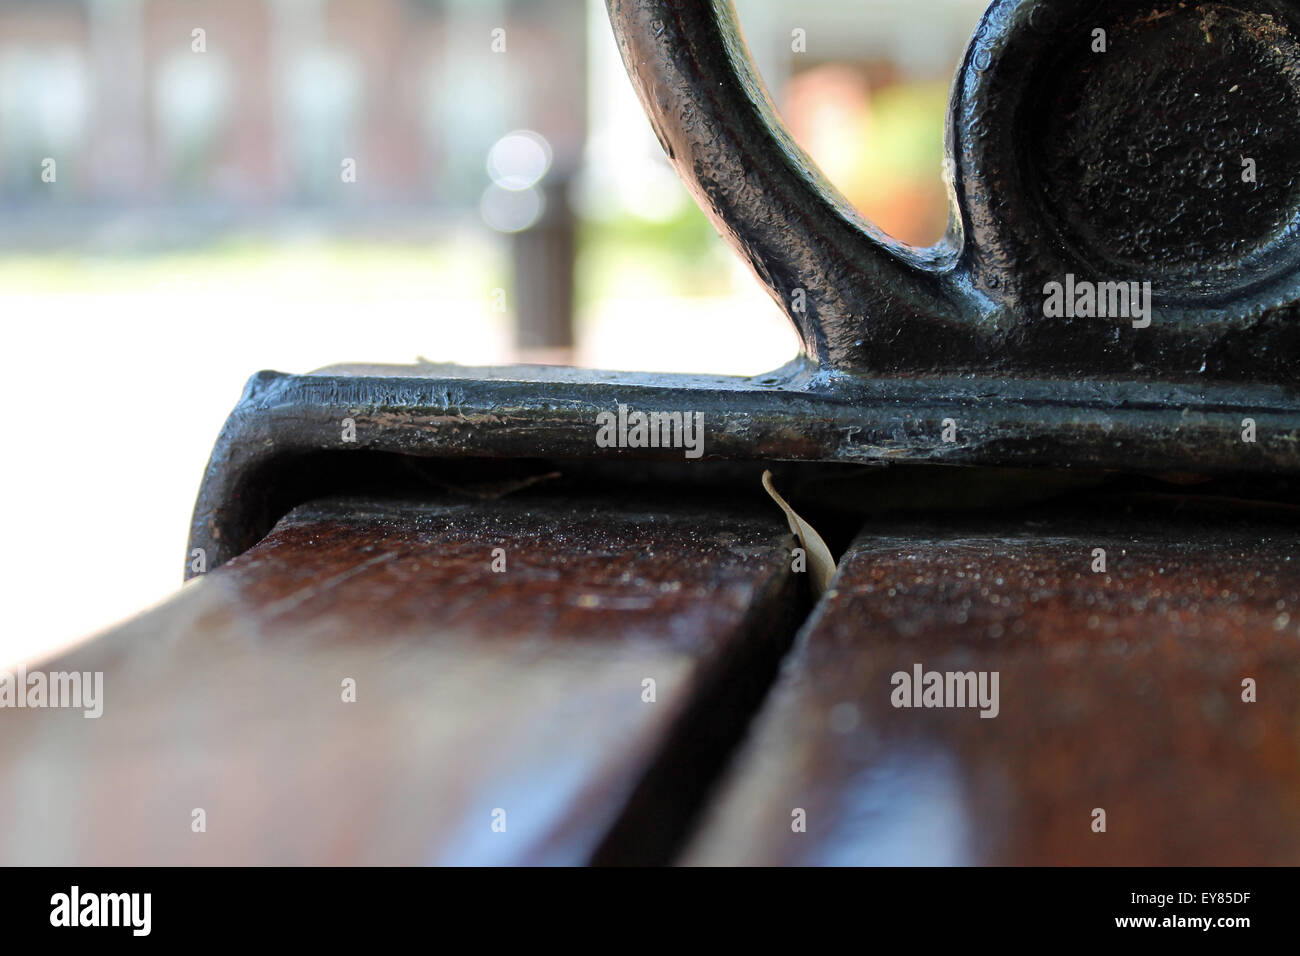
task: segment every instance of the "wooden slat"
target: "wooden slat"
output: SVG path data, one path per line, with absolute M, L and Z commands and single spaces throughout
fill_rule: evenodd
M 575 863 L 593 855 L 629 801 L 660 808 L 650 820 L 624 820 L 626 854 L 652 859 L 669 852 L 703 785 L 756 703 L 737 676 L 771 673 L 798 621 L 799 594 L 787 569 L 790 536 L 775 508 L 701 503 L 682 505 L 640 494 L 635 497 L 590 496 L 566 500 L 526 494 L 486 503 L 397 504 L 332 500 L 298 508 L 252 551 L 196 581 L 155 610 L 39 669 L 104 672 L 104 713 L 97 721 L 68 710 L 0 710 L 0 863 Z M 691 751 L 704 769 L 679 782 L 671 775 L 675 750 Z M 504 548 L 507 572 L 492 572 L 492 548 Z M 357 702 L 342 701 L 343 679 L 356 680 Z M 206 833 L 190 829 L 195 807 L 206 812 Z M 656 681 L 656 703 L 642 702 L 644 679 Z M 506 810 L 506 833 L 491 829 L 496 808 Z M 691 709 L 712 715 L 705 728 Z
M 803 632 L 756 729 L 697 831 L 685 860 L 692 863 L 909 864 L 1300 864 L 1300 537 L 1292 524 L 1247 522 L 1240 515 L 1145 519 L 1141 508 L 1118 518 L 868 528 L 852 548 L 835 583 Z M 1000 714 L 981 719 L 975 710 L 894 708 L 891 676 L 920 662 L 927 671 L 999 671 Z M 1105 548 L 1108 573 L 1092 573 L 1093 548 Z M 1244 678 L 1257 681 L 1258 702 L 1242 701 Z M 806 812 L 806 833 L 791 827 L 796 807 Z M 1106 812 L 1106 832 L 1092 830 L 1096 807 Z

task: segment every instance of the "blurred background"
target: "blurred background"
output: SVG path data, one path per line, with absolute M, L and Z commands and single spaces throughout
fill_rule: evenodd
M 7 412 L 1 485 L 6 506 L 0 669 L 47 654 L 165 598 L 179 586 L 192 503 L 211 445 L 249 375 L 263 367 L 299 373 L 337 362 L 563 362 L 604 368 L 756 374 L 788 362 L 798 345 L 782 314 L 714 233 L 663 157 L 621 64 L 600 0 L 0 0 L 0 315 L 6 347 L 0 390 Z M 924 246 L 938 240 L 948 221 L 940 170 L 947 86 L 987 0 L 735 0 L 747 42 L 783 119 L 826 174 L 865 215 L 898 239 Z

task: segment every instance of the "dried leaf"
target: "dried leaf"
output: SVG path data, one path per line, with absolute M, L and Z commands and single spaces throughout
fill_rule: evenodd
M 836 570 L 836 565 L 830 550 L 816 530 L 799 516 L 773 487 L 771 471 L 764 471 L 762 478 L 763 487 L 784 512 L 791 530 L 797 537 L 806 554 L 814 598 L 820 597 L 828 588 Z

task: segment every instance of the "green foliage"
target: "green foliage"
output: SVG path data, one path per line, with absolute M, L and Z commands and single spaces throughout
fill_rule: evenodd
M 672 217 L 662 221 L 649 220 L 629 214 L 606 220 L 586 220 L 580 226 L 578 260 L 578 296 L 584 305 L 652 281 L 666 294 L 693 296 L 725 294 L 730 290 L 731 252 L 698 207 L 690 202 Z

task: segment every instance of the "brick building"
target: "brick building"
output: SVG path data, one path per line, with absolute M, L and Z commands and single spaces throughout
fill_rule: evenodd
M 115 204 L 190 202 L 233 205 L 439 202 L 475 198 L 482 187 L 484 154 L 501 133 L 520 127 L 540 130 L 555 148 L 557 163 L 576 163 L 585 134 L 585 5 L 582 0 L 538 0 L 528 3 L 431 0 L 0 0 L 0 202 L 10 205 L 50 201 Z M 42 181 L 43 161 L 56 160 L 58 200 Z M 348 159 L 356 161 L 356 182 L 341 191 L 341 166 Z

